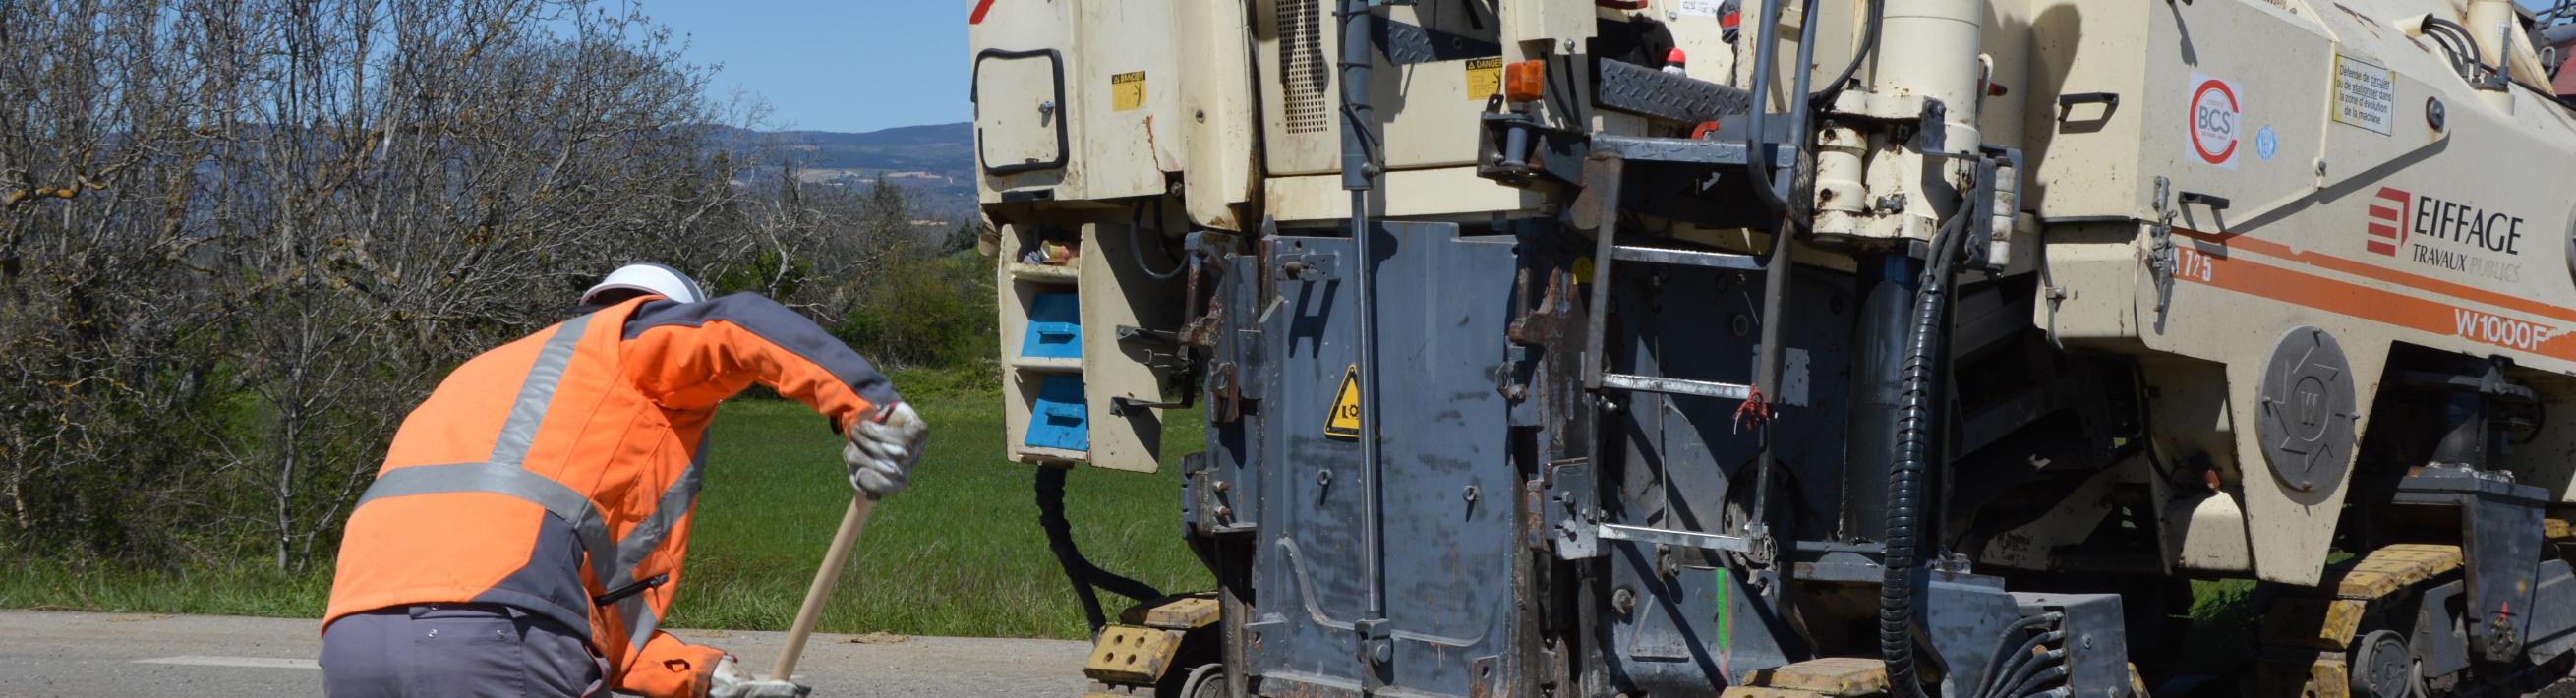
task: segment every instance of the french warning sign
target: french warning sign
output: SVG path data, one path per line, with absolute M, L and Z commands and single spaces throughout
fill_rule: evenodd
M 1467 60 L 1464 65 L 1466 91 L 1469 101 L 1483 102 L 1501 91 L 1503 62 L 1500 56 Z
M 1331 438 L 1356 440 L 1360 435 L 1360 394 L 1355 363 L 1348 368 L 1325 421 L 1324 435 Z
M 2357 58 L 2338 54 L 2336 64 L 2336 99 L 2334 121 L 2368 130 L 2383 135 L 2391 135 L 2395 99 L 2393 73 L 2386 67 Z
M 1114 74 L 1110 77 L 1112 92 L 1112 111 L 1127 111 L 1142 108 L 1147 96 L 1147 74 L 1143 71 Z
M 2186 149 L 2191 157 L 2206 164 L 2230 170 L 2236 169 L 2239 158 L 2242 108 L 2236 84 L 2224 79 L 2193 73 L 2191 79 L 2188 134 Z

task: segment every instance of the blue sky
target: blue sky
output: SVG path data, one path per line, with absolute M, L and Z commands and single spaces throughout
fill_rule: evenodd
M 762 96 L 773 108 L 770 127 L 839 131 L 866 131 L 898 126 L 960 122 L 968 119 L 966 20 L 971 0 L 642 0 L 645 13 L 688 38 L 688 59 L 701 64 L 723 64 L 711 87 L 720 98 L 737 87 Z M 2521 0 L 2526 7 L 2546 6 L 2537 0 Z
M 640 6 L 646 15 L 686 37 L 688 59 L 699 64 L 723 64 L 710 89 L 720 98 L 737 87 L 761 96 L 773 107 L 769 127 L 838 131 L 865 131 L 900 126 L 968 121 L 966 19 L 971 6 L 966 0 L 646 0 Z

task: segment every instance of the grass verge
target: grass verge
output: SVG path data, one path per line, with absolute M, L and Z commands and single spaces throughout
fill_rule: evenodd
M 901 372 L 895 381 L 935 430 L 909 490 L 877 507 L 846 576 L 821 622 L 823 631 L 975 636 L 1080 638 L 1086 635 L 1080 611 L 1037 526 L 1032 467 L 1003 460 L 1001 401 L 986 372 Z M 707 481 L 697 509 L 682 590 L 667 627 L 782 629 L 790 623 L 850 496 L 837 438 L 803 405 L 775 400 L 739 400 L 723 407 L 714 428 Z M 0 562 L 0 607 L 143 613 L 200 613 L 319 618 L 329 591 L 329 570 L 294 575 L 255 563 L 154 568 L 112 567 L 21 554 Z M 1066 510 L 1081 548 L 1096 564 L 1173 592 L 1212 584 L 1180 536 L 1178 458 L 1201 441 L 1198 414 L 1194 411 L 1169 414 L 1165 464 L 1150 476 L 1083 467 L 1069 476 Z

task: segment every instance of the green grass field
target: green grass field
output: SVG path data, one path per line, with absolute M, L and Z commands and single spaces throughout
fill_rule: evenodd
M 906 389 L 937 431 L 909 490 L 875 508 L 850 574 L 821 622 L 826 630 L 1021 637 L 1083 637 L 1086 633 L 1079 608 L 1038 527 L 1031 466 L 1004 461 L 1000 399 L 987 390 L 932 391 Z M 790 622 L 849 497 L 835 436 L 800 405 L 771 401 L 731 405 L 719 422 L 681 601 L 669 623 L 682 627 L 783 628 Z M 1171 592 L 1208 587 L 1210 579 L 1184 545 L 1180 534 L 1178 457 L 1201 441 L 1196 413 L 1172 414 L 1171 444 L 1160 472 L 1148 476 L 1086 467 L 1070 474 L 1066 508 L 1081 549 L 1097 564 Z
M 1036 524 L 1032 467 L 1003 460 L 1000 399 L 987 381 L 952 373 L 898 374 L 898 384 L 934 426 L 934 438 L 909 490 L 876 509 L 853 565 L 821 623 L 825 631 L 974 636 L 1080 638 L 1085 632 L 1079 609 Z M 835 437 L 802 405 L 774 400 L 739 400 L 724 407 L 716 424 L 710 467 L 672 627 L 778 629 L 789 624 L 850 495 Z M 76 567 L 56 560 L 0 560 L 0 607 L 70 609 L 139 613 L 205 613 L 319 617 L 328 589 L 328 572 L 292 576 L 258 564 L 149 571 Z M 1171 591 L 1206 588 L 1210 579 L 1182 543 L 1179 528 L 1177 459 L 1201 441 L 1198 414 L 1176 412 L 1163 469 L 1151 476 L 1080 468 L 1069 477 L 1067 509 L 1082 549 L 1096 564 Z M 2250 582 L 2196 582 L 2189 662 L 2221 662 L 2243 650 L 2253 622 L 2247 599 Z
M 1004 461 L 1000 399 L 986 376 L 909 372 L 896 375 L 897 385 L 933 426 L 933 438 L 908 490 L 877 507 L 856 556 L 820 626 L 827 632 L 885 631 L 905 634 L 1078 638 L 1086 635 L 1081 612 L 1038 527 L 1031 466 Z M 709 467 L 671 627 L 782 629 L 790 623 L 851 494 L 835 436 L 806 407 L 783 401 L 745 399 L 724 406 L 715 425 Z M 0 560 L 0 607 L 91 610 L 136 613 L 205 613 L 319 617 L 329 588 L 328 569 L 305 575 L 281 573 L 256 563 L 171 570 L 106 569 L 50 560 Z M 1173 413 L 1164 467 L 1151 475 L 1078 468 L 1068 480 L 1067 511 L 1081 548 L 1096 564 L 1175 593 L 1212 584 L 1179 536 L 1177 459 L 1202 439 L 1196 412 Z M 1114 612 L 1123 600 L 1103 598 Z

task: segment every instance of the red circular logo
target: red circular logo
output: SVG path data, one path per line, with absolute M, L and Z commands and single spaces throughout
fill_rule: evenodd
M 2224 82 L 2216 79 L 2207 79 L 2195 88 L 2190 103 L 2191 117 L 2191 143 L 2196 154 L 2209 164 L 2223 165 L 2229 162 L 2238 145 L 2237 127 L 2241 110 L 2236 97 Z M 2209 98 L 2213 94 L 2224 98 L 2224 106 Z

